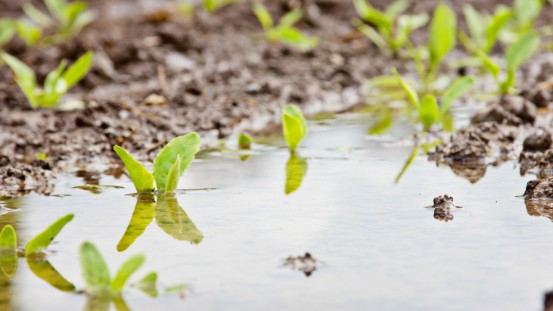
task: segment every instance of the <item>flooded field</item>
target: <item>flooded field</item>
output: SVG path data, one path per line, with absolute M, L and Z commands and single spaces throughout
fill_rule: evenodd
M 365 114 L 351 114 L 328 120 L 310 122 L 310 133 L 299 152 L 300 158 L 289 160 L 289 151 L 283 147 L 256 145 L 247 160 L 238 152 L 218 151 L 203 153 L 190 167 L 181 180 L 175 198 L 158 204 L 138 202 L 130 179 L 100 176 L 99 185 L 107 185 L 95 193 L 73 187 L 87 183 L 73 174 L 60 175 L 53 196 L 47 197 L 34 194 L 2 203 L 5 211 L 0 222 L 14 224 L 20 240 L 24 242 L 55 220 L 68 213 L 75 213 L 75 219 L 67 225 L 47 251 L 47 259 L 56 270 L 79 289 L 84 287 L 78 256 L 79 247 L 85 241 L 93 242 L 104 256 L 112 272 L 133 254 L 144 253 L 147 261 L 130 283 L 151 271 L 158 271 L 159 297 L 152 298 L 132 288 L 123 292 L 126 307 L 120 300 L 111 307 L 120 310 L 166 310 L 189 309 L 216 310 L 307 310 L 328 309 L 367 310 L 367 306 L 380 310 L 538 310 L 543 306 L 544 293 L 553 288 L 553 250 L 549 247 L 553 224 L 549 218 L 531 216 L 521 196 L 530 177 L 520 177 L 514 161 L 488 168 L 484 177 L 475 184 L 454 174 L 448 166 L 437 166 L 421 155 L 416 158 L 396 185 L 394 181 L 412 150 L 409 127 L 399 124 L 387 134 L 377 137 L 365 135 L 371 119 Z M 110 301 L 87 301 L 87 295 L 60 291 L 35 275 L 21 258 L 13 279 L 2 281 L 2 310 L 33 310 L 38 306 L 46 310 L 108 310 Z M 457 206 L 447 222 L 436 219 L 431 205 L 433 198 L 445 194 L 452 195 Z M 294 269 L 292 257 L 304 256 L 307 251 L 314 259 L 303 265 L 299 262 Z

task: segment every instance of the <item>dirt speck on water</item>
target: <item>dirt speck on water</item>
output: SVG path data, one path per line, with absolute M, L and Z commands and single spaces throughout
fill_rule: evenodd
M 303 256 L 295 256 L 297 257 L 290 256 L 286 258 L 283 265 L 288 268 L 299 271 L 303 272 L 307 278 L 308 277 L 311 276 L 314 271 L 316 271 L 318 266 L 320 262 L 315 258 L 307 251 Z

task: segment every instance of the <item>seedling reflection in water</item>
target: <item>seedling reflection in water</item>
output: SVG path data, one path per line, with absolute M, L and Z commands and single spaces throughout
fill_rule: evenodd
M 119 146 L 114 146 L 114 150 L 119 156 L 127 169 L 136 189 L 138 193 L 145 193 L 154 191 L 154 179 L 159 193 L 173 193 L 177 188 L 179 179 L 193 160 L 201 145 L 201 141 L 200 136 L 194 132 L 189 134 L 177 137 L 170 141 L 158 154 L 154 160 L 154 167 L 153 174 L 149 172 L 146 168 L 132 157 L 126 150 Z

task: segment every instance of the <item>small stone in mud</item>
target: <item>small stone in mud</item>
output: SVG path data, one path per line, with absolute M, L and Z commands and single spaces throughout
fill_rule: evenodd
M 458 207 L 453 204 L 453 197 L 446 194 L 445 195 L 436 197 L 433 199 L 434 217 L 435 219 L 446 222 L 453 220 L 454 216 L 453 211 Z
M 499 100 L 493 103 L 488 107 L 474 115 L 472 119 L 472 123 L 480 123 L 488 121 L 496 122 L 500 124 L 505 124 L 517 126 L 524 124 L 534 124 L 537 115 L 536 106 L 531 102 L 523 97 L 506 95 L 505 96 L 501 96 Z
M 150 106 L 161 106 L 166 104 L 167 102 L 166 98 L 164 96 L 156 94 L 151 94 L 145 98 L 144 103 L 145 105 Z
M 308 277 L 315 271 L 317 270 L 317 266 L 320 262 L 315 258 L 308 252 L 306 252 L 305 255 L 296 257 L 290 256 L 285 259 L 283 266 L 287 267 L 293 270 L 301 271 Z
M 552 141 L 551 133 L 542 128 L 539 128 L 526 137 L 523 143 L 523 151 L 544 151 L 550 148 Z

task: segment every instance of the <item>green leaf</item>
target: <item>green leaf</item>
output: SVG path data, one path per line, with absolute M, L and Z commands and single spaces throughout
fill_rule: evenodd
M 24 20 L 18 20 L 16 23 L 16 29 L 19 37 L 28 45 L 33 45 L 37 43 L 41 39 L 42 35 L 42 29 L 33 25 L 28 22 Z
M 32 69 L 25 64 L 14 57 L 6 53 L 2 53 L 1 57 L 7 65 L 11 68 L 15 75 L 17 83 L 23 92 L 33 108 L 38 107 L 39 103 L 35 95 L 35 91 L 38 89 L 35 74 Z
M 408 0 L 396 0 L 386 8 L 385 13 L 385 15 L 389 17 L 392 20 L 404 13 L 406 11 L 410 4 Z
M 43 28 L 47 28 L 51 26 L 52 22 L 49 16 L 43 13 L 30 3 L 25 3 L 22 8 L 24 12 L 30 19 L 41 27 Z
M 387 41 L 372 27 L 369 26 L 365 24 L 359 20 L 354 20 L 353 25 L 361 32 L 375 44 L 379 49 L 384 50 L 388 45 Z
M 482 63 L 482 64 L 487 71 L 493 76 L 496 81 L 498 80 L 498 77 L 501 70 L 501 67 L 491 60 L 483 51 L 477 49 L 476 54 Z
M 422 99 L 419 111 L 419 119 L 423 125 L 424 131 L 428 131 L 432 125 L 438 121 L 440 117 L 440 113 L 439 110 L 438 105 L 434 96 L 432 95 L 427 95 Z
M 64 72 L 63 77 L 67 85 L 67 89 L 69 89 L 81 80 L 82 80 L 89 70 L 92 64 L 93 59 L 94 55 L 90 50 L 83 55 L 72 65 Z
M 13 37 L 16 32 L 16 25 L 14 21 L 8 18 L 1 18 L 0 21 L 0 47 L 1 47 L 10 41 Z
M 178 155 L 176 160 L 169 171 L 167 177 L 165 189 L 165 193 L 171 193 L 175 190 L 177 189 L 180 176 L 181 155 Z
M 387 108 L 388 109 L 384 109 L 380 116 L 379 120 L 372 126 L 369 129 L 368 134 L 371 135 L 380 135 L 385 133 L 391 126 L 393 122 L 393 117 L 391 109 Z
M 180 206 L 174 194 L 164 194 L 158 196 L 158 200 L 155 209 L 155 217 L 157 225 L 165 232 L 177 240 L 186 241 L 190 242 L 194 244 L 199 244 L 203 239 L 203 233 L 198 229 L 185 212 Z
M 238 143 L 239 149 L 250 149 L 252 144 L 253 140 L 250 136 L 244 133 L 241 133 L 238 138 Z
M 265 31 L 269 30 L 269 29 L 273 28 L 273 20 L 270 13 L 264 5 L 259 2 L 256 2 L 253 7 L 253 11 L 255 15 L 259 21 Z
M 89 242 L 85 242 L 81 245 L 80 252 L 80 259 L 83 276 L 85 281 L 88 293 L 94 295 L 109 292 L 111 280 L 108 267 L 102 256 L 94 245 Z
M 411 165 L 416 157 L 418 153 L 418 149 L 419 149 L 418 145 L 415 145 L 407 160 L 399 173 L 396 177 L 394 183 L 398 184 L 400 180 L 407 170 Z
M 66 9 L 67 9 L 67 3 L 63 0 L 45 0 L 46 5 L 51 14 L 59 21 L 63 21 Z
M 62 60 L 58 66 L 57 69 L 49 73 L 46 78 L 44 84 L 44 92 L 48 97 L 48 95 L 52 96 L 57 95 L 59 98 L 59 94 L 64 94 L 67 90 L 67 86 L 65 80 L 60 79 L 63 72 L 67 63 L 65 60 Z
M 64 12 L 64 23 L 63 27 L 65 32 L 70 33 L 72 32 L 72 28 L 74 23 L 80 14 L 81 15 L 85 11 L 87 7 L 86 3 L 80 1 L 76 1 L 67 5 L 67 6 Z
M 463 9 L 464 16 L 473 41 L 477 48 L 482 48 L 483 41 L 486 34 L 486 27 L 487 23 L 484 17 L 476 10 L 470 4 L 466 4 Z
M 492 50 L 494 46 L 500 31 L 513 16 L 512 12 L 508 9 L 504 9 L 502 10 L 498 10 L 494 15 L 488 25 L 486 29 L 486 43 L 484 47 L 483 46 L 483 51 L 487 53 Z
M 52 286 L 64 292 L 71 292 L 75 291 L 75 286 L 61 275 L 50 263 L 49 261 L 42 259 L 30 258 L 26 259 L 27 264 L 30 269 L 36 276 L 45 281 Z
M 533 31 L 530 31 L 521 36 L 519 39 L 508 48 L 505 54 L 505 58 L 508 66 L 511 69 L 516 69 L 532 56 L 539 46 L 540 42 L 540 38 L 537 32 Z
M 155 201 L 152 194 L 147 193 L 145 194 L 140 194 L 137 196 L 137 200 L 131 219 L 127 228 L 123 236 L 117 245 L 117 251 L 121 252 L 127 249 L 142 234 L 154 218 L 154 211 Z
M 515 0 L 513 6 L 513 10 L 515 14 L 517 20 L 522 28 L 532 27 L 531 26 L 535 20 L 539 15 L 542 9 L 544 0 Z
M 392 22 L 391 18 L 387 16 L 382 12 L 375 9 L 368 3 L 364 0 L 354 0 L 354 5 L 358 13 L 361 18 L 377 27 L 378 27 L 389 32 L 392 26 Z
M 85 27 L 97 18 L 95 13 L 90 11 L 86 11 L 78 15 L 75 20 L 72 24 L 71 27 L 69 31 L 71 35 L 75 35 L 77 34 Z
M 467 77 L 462 77 L 455 80 L 451 85 L 445 92 L 443 96 L 441 104 L 440 113 L 443 116 L 449 109 L 451 103 L 470 90 L 474 85 L 475 81 L 474 77 L 470 76 L 465 76 Z
M 428 19 L 428 15 L 424 14 L 420 14 L 416 15 L 410 15 L 412 16 L 405 15 L 398 17 L 396 37 L 395 41 L 398 48 L 404 46 L 407 41 L 409 36 L 413 30 L 417 29 L 423 26 L 427 23 Z
M 282 114 L 283 133 L 286 140 L 291 151 L 295 150 L 301 141 L 308 133 L 307 123 L 299 107 L 289 104 L 284 107 Z
M 119 146 L 114 146 L 113 148 L 123 162 L 128 171 L 137 192 L 141 193 L 146 192 L 152 192 L 154 189 L 154 176 L 141 164 L 136 160 L 123 148 Z
M 11 225 L 5 225 L 0 233 L 0 268 L 3 274 L 9 278 L 13 276 L 17 269 L 18 264 L 17 245 L 17 240 L 16 233 L 14 229 Z
M 287 195 L 292 193 L 298 190 L 300 186 L 307 171 L 308 167 L 307 160 L 298 156 L 295 154 L 291 154 L 286 164 L 286 171 L 285 194 Z
M 287 13 L 280 19 L 279 26 L 290 27 L 291 27 L 300 20 L 303 16 L 303 10 L 302 10 L 298 8 Z
M 397 80 L 397 81 L 401 86 L 407 95 L 410 101 L 413 105 L 417 110 L 420 105 L 420 101 L 419 97 L 417 93 L 412 86 L 403 79 L 394 68 L 392 71 Z
M 139 282 L 135 284 L 136 287 L 143 292 L 152 297 L 157 297 L 158 295 L 157 284 L 156 286 L 158 276 L 156 272 L 151 272 L 143 277 Z
M 141 267 L 145 260 L 145 256 L 141 254 L 138 254 L 125 261 L 122 265 L 114 278 L 111 283 L 112 292 L 119 293 L 124 287 L 129 277 Z
M 189 134 L 177 137 L 170 141 L 159 153 L 154 160 L 154 169 L 153 174 L 159 191 L 164 191 L 166 187 L 167 177 L 172 166 L 180 154 L 181 158 L 181 161 L 179 173 L 182 175 L 193 160 L 201 145 L 201 137 L 196 133 L 194 132 Z
M 438 5 L 435 10 L 430 28 L 430 36 L 429 43 L 430 61 L 433 67 L 436 68 L 442 60 L 451 50 L 454 47 L 456 38 L 456 17 L 454 12 L 449 7 L 442 3 Z
M 25 249 L 25 254 L 28 256 L 40 252 L 44 249 L 48 247 L 53 240 L 68 222 L 69 222 L 74 218 L 74 214 L 67 214 L 59 219 L 53 223 L 47 228 L 32 239 L 28 242 Z

